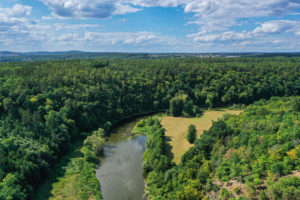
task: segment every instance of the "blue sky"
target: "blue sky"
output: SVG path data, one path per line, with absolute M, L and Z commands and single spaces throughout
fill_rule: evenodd
M 0 51 L 56 51 L 75 50 L 103 52 L 194 52 L 198 53 L 211 52 L 300 52 L 300 0 L 161 0 L 0 0 Z

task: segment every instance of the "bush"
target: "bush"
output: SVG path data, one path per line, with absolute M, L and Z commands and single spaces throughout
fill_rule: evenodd
M 292 106 L 294 111 L 299 112 L 300 112 L 300 99 L 298 98 L 299 99 L 295 99 L 293 102 Z
M 107 121 L 103 126 L 103 128 L 105 132 L 105 133 L 107 136 L 112 126 L 112 123 L 109 121 Z
M 240 194 L 241 192 L 241 188 L 240 187 L 236 187 L 235 189 L 234 187 L 234 191 L 236 194 Z
M 285 199 L 289 200 L 296 199 L 294 200 L 299 199 L 300 195 L 300 178 L 296 177 L 293 177 L 289 178 L 281 178 L 276 182 L 268 188 L 268 193 L 270 197 L 270 199 Z
M 100 128 L 96 131 L 93 132 L 93 135 L 87 137 L 84 141 L 84 145 L 92 151 L 98 156 L 100 156 L 103 152 L 103 146 L 105 142 L 104 135 L 104 130 Z
M 189 143 L 193 144 L 196 138 L 196 135 L 197 131 L 195 125 L 191 124 L 188 128 L 187 139 Z
M 224 188 L 222 188 L 220 192 L 220 199 L 225 200 L 231 199 L 229 198 L 233 195 L 231 193 Z
M 282 163 L 283 162 L 277 162 L 271 165 L 271 172 L 274 174 L 281 175 L 283 172 L 284 167 Z
M 86 150 L 86 152 L 84 154 L 84 158 L 87 162 L 97 164 L 99 163 L 99 159 L 94 152 L 90 151 L 91 150 Z

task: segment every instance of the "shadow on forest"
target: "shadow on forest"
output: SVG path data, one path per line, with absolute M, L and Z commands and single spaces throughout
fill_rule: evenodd
M 204 110 L 204 111 L 197 113 L 198 114 L 194 116 L 192 115 L 184 115 L 184 114 L 177 116 L 175 116 L 169 115 L 176 118 L 185 118 L 189 119 L 197 117 L 195 118 L 201 118 L 207 110 Z M 226 111 L 223 109 L 213 109 L 216 111 Z
M 215 107 L 209 110 L 214 111 L 220 111 L 225 112 L 227 110 L 222 107 L 218 108 L 220 107 Z
M 165 136 L 165 142 L 166 140 L 165 147 L 165 153 L 169 160 L 172 161 L 174 158 L 174 156 L 172 152 L 172 148 L 174 148 L 170 145 L 171 137 L 169 136 Z
M 68 164 L 72 161 L 70 160 L 77 158 L 82 157 L 82 152 L 80 152 L 81 146 L 82 148 L 83 143 L 82 141 L 78 141 L 71 145 L 69 150 L 67 154 L 61 157 L 58 161 L 52 168 L 45 182 L 41 183 L 40 185 L 34 192 L 31 199 L 34 200 L 44 200 L 54 196 L 51 192 L 53 188 L 53 184 L 59 182 L 59 179 L 63 177 L 66 173 Z

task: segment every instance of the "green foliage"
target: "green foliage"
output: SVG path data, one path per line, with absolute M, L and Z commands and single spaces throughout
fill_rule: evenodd
M 170 102 L 169 114 L 176 117 L 179 116 L 181 116 L 183 113 L 184 106 L 184 102 L 182 98 L 179 97 L 175 97 L 171 99 Z
M 64 156 L 56 162 L 51 171 L 49 177 L 45 182 L 41 184 L 39 190 L 35 191 L 31 199 L 35 200 L 46 199 L 50 198 L 55 200 L 62 199 L 78 199 L 87 200 L 91 199 L 100 200 L 101 198 L 100 184 L 95 175 L 95 167 L 97 166 L 94 162 L 92 163 L 86 161 L 84 154 L 87 146 L 83 145 L 83 141 L 76 141 L 74 144 L 70 145 L 70 151 Z
M 240 194 L 241 190 L 241 188 L 240 187 L 236 187 L 235 186 L 234 191 L 236 194 Z
M 194 116 L 194 105 L 192 100 L 188 100 L 190 101 L 186 101 L 184 104 L 183 110 L 184 112 L 185 113 L 190 116 Z M 195 110 L 196 112 L 196 107 Z
M 281 199 L 292 199 L 299 200 L 300 198 L 300 178 L 298 177 L 293 177 L 291 178 L 281 178 L 276 182 L 269 187 L 268 190 L 268 192 L 271 200 L 272 199 L 278 200 Z
M 112 126 L 112 123 L 109 121 L 107 121 L 103 126 L 104 131 L 107 136 Z
M 222 200 L 226 200 L 231 199 L 229 198 L 233 195 L 231 193 L 224 188 L 222 188 L 220 192 L 220 199 Z
M 94 151 L 95 155 L 99 156 L 102 155 L 103 151 L 103 146 L 105 142 L 104 135 L 104 130 L 100 128 L 96 131 L 94 131 L 92 135 L 87 137 L 84 141 L 84 145 L 88 148 L 88 150 Z
M 282 175 L 283 173 L 284 166 L 283 166 L 282 162 L 275 162 L 277 163 L 273 163 L 270 167 L 270 169 L 273 174 Z
M 146 134 L 147 135 L 146 150 L 144 154 L 144 158 L 143 165 L 144 170 L 149 173 L 150 171 L 162 172 L 166 171 L 170 166 L 171 164 L 170 160 L 167 156 L 166 149 L 166 143 L 165 139 L 164 130 L 161 125 L 158 119 L 159 118 L 154 118 L 150 117 L 149 119 L 143 120 L 139 123 L 138 122 L 135 128 L 135 132 L 142 132 Z
M 87 200 L 92 199 L 89 197 L 93 196 L 96 200 L 100 200 L 101 198 L 101 193 L 99 189 L 100 187 L 98 179 L 95 176 L 94 164 L 86 164 L 88 163 L 84 164 L 80 172 L 80 186 L 81 190 L 79 191 L 80 195 L 80 198 L 83 200 Z
M 167 171 L 171 166 L 171 158 L 167 155 L 169 155 L 165 138 L 164 131 L 157 117 L 151 117 L 144 120 L 140 121 L 142 122 L 137 123 L 134 129 L 135 132 L 142 132 L 147 135 L 146 150 L 144 154 L 143 166 L 144 170 L 148 173 L 147 190 L 152 190 L 158 197 L 161 191 L 160 188 L 164 180 L 166 181 L 173 175 L 168 171 L 166 176 L 163 176 L 163 173 Z M 171 187 L 170 185 L 167 187 Z
M 178 93 L 170 101 L 170 103 L 168 113 L 169 115 L 177 117 L 180 116 L 186 116 L 191 117 L 196 116 L 200 117 L 201 116 L 203 112 L 198 106 L 194 104 L 193 100 L 189 99 L 188 96 L 189 95 Z
M 299 112 L 300 112 L 300 98 L 295 98 L 293 104 L 293 110 Z
M 262 190 L 261 192 L 260 190 L 259 197 L 258 199 L 261 200 L 269 200 L 269 199 L 264 190 Z
M 7 174 L 6 176 L 0 184 L 0 199 L 3 200 L 23 200 L 27 199 L 27 196 L 24 189 L 23 189 L 15 175 L 11 174 Z
M 223 106 L 235 104 L 248 104 L 260 99 L 268 99 L 274 96 L 288 96 L 300 94 L 300 87 L 298 57 L 287 58 L 278 57 L 274 58 L 238 58 L 232 59 L 224 58 L 204 59 L 200 58 L 156 59 L 62 60 L 0 63 L 0 184 L 8 174 L 12 174 L 20 185 L 20 194 L 24 193 L 26 198 L 30 197 L 49 173 L 51 166 L 68 151 L 71 144 L 75 141 L 87 136 L 83 133 L 102 127 L 107 134 L 113 124 L 126 117 L 149 111 L 165 110 L 169 108 L 171 115 L 201 115 L 200 106 Z M 214 144 L 228 145 L 232 148 L 238 149 L 244 146 L 246 152 L 254 151 L 245 157 L 235 156 L 233 160 L 235 172 L 230 171 L 228 176 L 233 177 L 237 175 L 244 179 L 247 173 L 255 164 L 249 158 L 262 163 L 264 167 L 256 167 L 258 176 L 264 176 L 266 170 L 271 170 L 270 163 L 282 162 L 283 168 L 281 173 L 285 174 L 299 166 L 299 161 L 295 144 L 299 137 L 299 127 L 295 125 L 297 106 L 292 106 L 286 98 L 278 104 L 267 106 L 265 101 L 261 101 L 249 109 L 241 120 L 231 117 L 226 120 L 227 128 L 221 124 L 218 132 L 212 131 L 212 135 L 204 134 L 201 140 L 195 140 L 195 147 L 184 156 L 184 164 L 194 159 L 209 159 L 218 153 Z M 177 187 L 179 192 L 170 193 L 169 197 L 175 199 L 176 195 L 187 196 L 184 188 L 171 181 L 166 183 L 165 192 Z M 201 190 L 198 182 L 191 187 L 185 189 L 198 198 L 203 197 L 203 193 L 192 193 Z M 96 162 L 95 151 L 86 147 L 86 161 Z M 150 156 L 152 161 L 158 164 L 164 170 L 166 159 Z M 243 161 L 243 165 L 248 162 L 250 166 L 242 167 L 245 171 L 240 172 L 237 159 Z M 221 156 L 215 156 L 216 162 L 223 166 L 220 160 L 224 153 L 218 152 Z M 163 145 L 161 141 L 155 149 L 160 154 Z M 259 155 L 264 155 L 266 162 L 259 161 Z M 197 173 L 191 170 L 189 174 L 193 177 Z M 152 163 L 148 163 L 150 171 L 153 167 Z M 238 141 L 231 141 L 232 137 L 236 137 Z M 289 159 L 284 159 L 289 151 Z M 233 166 L 230 159 L 228 165 Z M 181 181 L 185 181 L 181 174 Z M 221 128 L 226 128 L 218 133 Z
M 299 199 L 299 177 L 288 175 L 293 172 L 299 170 L 300 161 L 299 157 L 300 149 L 298 142 L 300 139 L 299 125 L 300 113 L 294 110 L 293 108 L 296 97 L 291 97 L 279 98 L 275 97 L 268 101 L 264 100 L 259 101 L 248 107 L 239 116 L 233 115 L 226 116 L 214 122 L 208 131 L 204 131 L 200 138 L 195 140 L 195 145 L 184 154 L 182 158 L 182 162 L 177 166 L 173 166 L 165 172 L 161 171 L 154 173 L 150 173 L 148 180 L 151 183 L 149 189 L 149 196 L 154 198 L 159 196 L 163 199 L 200 199 L 210 196 L 213 189 L 215 195 L 218 190 L 218 199 L 231 199 L 236 198 L 241 199 L 245 199 L 244 194 L 240 187 L 236 187 L 230 191 L 221 186 L 213 185 L 211 180 L 217 180 L 223 184 L 232 180 L 238 181 L 246 190 L 248 197 L 254 199 Z
M 187 136 L 186 137 L 189 143 L 193 144 L 195 140 L 197 135 L 197 131 L 195 125 L 191 124 L 190 126 L 189 124 Z

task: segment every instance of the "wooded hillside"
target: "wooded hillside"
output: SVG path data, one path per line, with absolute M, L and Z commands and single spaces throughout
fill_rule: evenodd
M 210 107 L 237 104 L 249 104 L 260 99 L 268 99 L 273 96 L 287 96 L 300 94 L 300 57 L 294 57 L 288 58 L 280 57 L 274 58 L 206 58 L 166 59 L 148 60 L 144 59 L 74 60 L 0 63 L 0 199 L 16 199 L 21 200 L 30 198 L 32 193 L 47 176 L 52 165 L 63 155 L 67 152 L 70 144 L 79 139 L 85 138 L 88 132 L 102 127 L 107 132 L 113 124 L 123 118 L 147 111 L 168 109 L 171 101 L 177 102 L 173 108 L 179 112 L 197 114 L 199 107 L 206 106 Z M 217 170 L 221 177 L 240 176 L 240 172 L 233 173 L 226 168 L 229 164 L 224 161 Z M 208 137 L 207 151 L 203 155 L 207 160 L 213 148 Z M 273 169 L 283 173 L 284 161 L 280 161 Z M 253 140 L 253 144 L 261 139 L 257 136 Z M 264 110 L 258 109 L 264 115 L 268 116 Z M 237 149 L 244 145 L 237 142 Z M 245 135 L 240 142 L 248 140 Z M 285 150 L 292 150 L 290 146 L 286 146 Z M 262 174 L 257 168 L 260 179 Z M 188 153 L 184 160 L 190 158 Z

